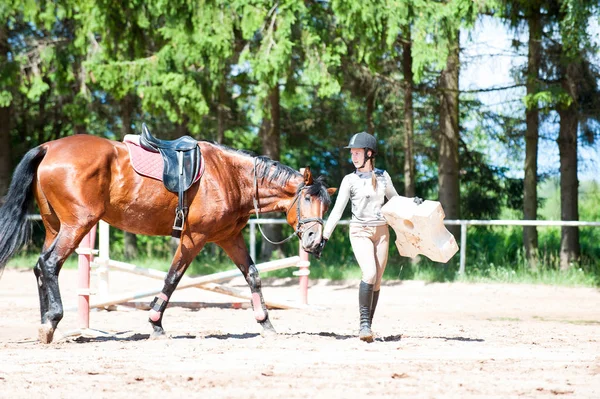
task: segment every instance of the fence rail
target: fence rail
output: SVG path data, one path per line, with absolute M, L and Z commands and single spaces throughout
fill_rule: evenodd
M 476 225 L 489 226 L 536 226 L 559 227 L 600 227 L 600 222 L 578 221 L 559 221 L 537 220 L 444 220 L 444 225 L 461 225 L 461 230 L 459 272 L 461 274 L 465 273 L 466 261 L 467 233 L 467 227 Z M 287 224 L 286 219 L 249 219 L 250 231 L 250 241 L 249 245 L 251 258 L 256 260 L 256 224 Z M 41 216 L 36 214 L 26 216 L 30 220 L 41 220 Z M 342 220 L 337 224 L 342 225 L 350 225 L 350 220 Z
M 536 220 L 444 220 L 444 225 L 460 225 L 461 229 L 459 269 L 459 274 L 464 274 L 466 265 L 467 229 L 468 226 L 473 225 L 503 226 L 529 226 L 580 227 L 600 227 L 600 222 L 574 221 L 558 221 Z M 256 259 L 256 224 L 286 224 L 286 219 L 252 219 L 249 221 L 250 227 L 250 250 L 252 258 Z M 350 220 L 342 220 L 337 224 L 346 225 L 350 224 Z

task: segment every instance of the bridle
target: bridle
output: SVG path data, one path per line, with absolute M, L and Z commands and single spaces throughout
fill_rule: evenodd
M 305 230 L 301 228 L 306 224 L 311 223 L 319 223 L 322 227 L 324 223 L 323 219 L 318 217 L 304 218 L 301 217 L 301 208 L 299 199 L 305 189 L 311 187 L 302 183 L 293 201 L 286 211 L 286 216 L 290 210 L 296 203 L 297 215 L 297 224 L 293 233 L 282 241 L 275 242 L 266 237 L 261 227 L 261 223 L 257 223 L 260 232 L 264 239 L 270 243 L 276 245 L 282 244 L 288 241 L 297 235 L 300 236 Z M 253 175 L 254 190 L 253 201 L 257 220 L 260 220 L 259 216 L 258 191 L 258 185 L 256 165 L 258 158 L 255 158 L 254 162 Z

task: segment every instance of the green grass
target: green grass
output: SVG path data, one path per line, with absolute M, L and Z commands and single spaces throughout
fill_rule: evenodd
M 417 264 L 399 256 L 392 239 L 390 245 L 390 259 L 384 276 L 384 280 L 419 280 L 431 282 L 505 283 L 600 287 L 600 231 L 597 227 L 580 227 L 581 261 L 566 271 L 559 270 L 561 229 L 557 227 L 538 227 L 539 243 L 538 265 L 536 271 L 529 268 L 523 254 L 522 226 L 470 226 L 467 231 L 468 235 L 466 253 L 466 274 L 458 274 L 458 254 L 447 264 L 439 264 L 422 258 Z M 326 246 L 321 260 L 311 259 L 311 279 L 348 280 L 359 280 L 361 274 L 350 245 L 347 226 L 340 225 Z M 129 262 L 140 266 L 166 271 L 171 264 L 170 254 L 173 249 L 168 237 L 138 236 L 138 248 L 142 256 Z M 190 266 L 187 275 L 205 275 L 234 268 L 233 264 L 221 249 L 209 243 Z M 539 210 L 539 219 L 560 219 L 560 193 L 558 179 L 547 179 L 539 188 L 542 205 Z M 580 199 L 579 208 L 581 220 L 600 220 L 600 185 L 595 182 L 582 182 L 580 186 Z M 22 252 L 8 263 L 8 267 L 33 267 L 37 260 L 44 235 L 41 223 L 34 223 L 34 240 L 28 247 L 28 252 Z M 111 229 L 111 258 L 124 261 L 123 233 L 116 229 Z M 294 267 L 267 273 L 261 273 L 261 277 L 293 277 Z M 500 219 L 522 219 L 522 211 L 505 208 L 500 215 Z M 290 256 L 297 254 L 298 242 L 293 240 L 282 246 L 282 251 Z M 73 269 L 77 267 L 77 255 L 69 257 L 63 268 Z M 257 250 L 261 248 L 262 238 L 257 234 Z M 290 226 L 284 226 L 284 235 L 291 232 Z M 249 230 L 245 230 L 246 240 Z
M 594 287 L 599 285 L 597 276 L 587 274 L 580 268 L 575 268 L 565 271 L 553 269 L 541 269 L 535 270 L 515 269 L 504 266 L 497 266 L 491 265 L 484 270 L 467 271 L 464 276 L 459 276 L 456 281 L 479 283 L 506 283 L 529 284 L 562 285 L 560 286 L 585 286 Z
M 522 267 L 498 266 L 491 264 L 467 265 L 465 275 L 458 274 L 458 266 L 453 264 L 441 265 L 426 260 L 415 265 L 405 262 L 406 264 L 390 263 L 386 269 L 383 280 L 417 280 L 431 282 L 499 283 L 526 284 L 537 284 L 567 286 L 600 287 L 600 279 L 598 274 L 586 272 L 581 268 L 573 268 L 564 272 L 558 269 L 541 267 L 535 271 Z M 334 264 L 311 260 L 310 278 L 315 279 L 348 280 L 360 280 L 361 274 L 358 265 L 354 263 Z M 263 274 L 261 275 L 267 277 L 291 277 L 295 267 Z
M 481 262 L 484 257 L 473 263 L 468 263 L 464 276 L 458 273 L 458 260 L 454 259 L 447 264 L 440 264 L 424 259 L 417 263 L 411 263 L 408 259 L 393 255 L 390 259 L 383 280 L 419 280 L 429 282 L 503 283 L 524 284 L 538 284 L 568 286 L 600 287 L 600 269 L 596 266 L 586 268 L 576 267 L 563 271 L 553 266 L 541 264 L 537 270 L 528 269 L 523 262 L 498 264 Z M 358 265 L 352 261 L 335 263 L 330 260 L 316 260 L 311 257 L 310 279 L 357 280 L 362 276 Z M 206 275 L 235 268 L 233 264 L 228 258 L 219 256 L 211 257 L 205 256 L 194 260 L 186 275 Z M 151 258 L 143 257 L 129 262 L 142 267 L 165 271 L 169 269 L 171 260 L 166 258 Z M 7 267 L 18 268 L 32 268 L 38 258 L 38 254 L 21 254 L 8 262 Z M 275 277 L 279 278 L 294 277 L 295 267 L 260 274 L 264 277 Z M 71 256 L 64 264 L 64 269 L 77 269 L 77 256 Z
M 596 320 L 572 320 L 552 319 L 538 316 L 534 316 L 533 318 L 541 321 L 556 322 L 568 324 L 581 325 L 600 325 L 600 321 Z
M 518 322 L 522 321 L 521 319 L 512 317 L 495 317 L 493 318 L 489 318 L 486 320 L 491 321 L 505 321 L 514 322 Z
M 200 260 L 195 260 L 190 267 L 188 273 L 202 275 L 209 274 L 230 269 L 234 266 L 231 261 L 225 260 L 215 260 L 211 263 L 204 259 Z M 171 263 L 171 259 L 165 258 L 156 258 L 140 257 L 135 259 L 127 261 L 120 259 L 116 260 L 123 261 L 137 265 L 141 267 L 165 271 L 169 269 Z M 40 254 L 26 253 L 14 257 L 7 263 L 7 267 L 12 268 L 33 268 Z M 78 260 L 76 255 L 72 255 L 64 262 L 63 269 L 77 269 L 78 265 Z
M 31 253 L 22 253 L 10 259 L 6 266 L 6 267 L 11 268 L 29 268 L 33 269 L 39 257 L 39 254 Z M 68 269 L 77 269 L 77 256 L 71 256 L 64 262 L 63 268 Z

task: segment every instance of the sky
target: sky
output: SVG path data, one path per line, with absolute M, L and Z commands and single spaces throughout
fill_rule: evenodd
M 462 54 L 463 58 L 467 62 L 461 71 L 460 80 L 460 90 L 472 90 L 515 85 L 509 73 L 513 67 L 526 64 L 526 57 L 527 47 L 522 48 L 519 55 L 511 46 L 511 41 L 516 33 L 510 31 L 496 18 L 484 16 L 477 22 L 473 31 L 463 33 L 461 37 L 461 46 L 464 50 Z M 558 175 L 559 167 L 559 158 L 558 147 L 555 141 L 558 131 L 558 122 L 541 124 L 541 134 L 549 138 L 540 140 L 538 158 L 538 172 Z M 525 112 L 521 100 L 525 92 L 524 88 L 482 93 L 477 95 L 482 102 L 492 109 L 505 112 Z M 580 181 L 591 180 L 600 181 L 600 143 L 596 142 L 592 147 L 579 146 L 579 165 L 578 176 Z M 490 148 L 493 153 L 493 159 L 497 159 L 499 164 L 510 165 L 515 177 L 523 177 L 523 165 L 524 149 L 522 159 L 514 159 L 514 155 L 507 153 L 502 147 Z M 599 33 L 596 37 L 600 37 L 600 29 L 596 21 L 590 29 Z M 527 31 L 520 32 L 522 40 L 526 42 Z

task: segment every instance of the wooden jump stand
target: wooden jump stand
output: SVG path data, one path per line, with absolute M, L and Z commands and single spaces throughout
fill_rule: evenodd
M 99 224 L 99 249 L 95 250 L 96 226 L 84 238 L 76 251 L 78 255 L 78 305 L 77 305 L 79 328 L 64 334 L 61 338 L 81 336 L 90 337 L 110 336 L 106 332 L 90 329 L 90 309 L 96 308 L 105 309 L 121 309 L 121 304 L 131 301 L 152 296 L 161 292 L 163 287 L 162 282 L 154 287 L 135 292 L 112 294 L 109 289 L 110 270 L 115 270 L 153 278 L 163 281 L 167 273 L 157 270 L 143 268 L 133 264 L 110 259 L 109 225 L 102 220 Z M 293 274 L 299 277 L 300 294 L 298 303 L 283 300 L 265 299 L 265 303 L 268 307 L 283 309 L 303 309 L 308 308 L 308 277 L 310 273 L 308 255 L 299 244 L 299 255 L 283 259 L 263 263 L 255 265 L 260 273 L 291 267 L 299 267 Z M 215 292 L 249 301 L 251 297 L 249 290 L 244 291 L 223 285 L 218 283 L 243 275 L 237 268 L 230 270 L 193 278 L 184 276 L 178 285 L 177 290 L 193 287 L 204 290 Z M 90 277 L 92 268 L 96 269 L 97 285 L 97 294 L 90 291 Z

